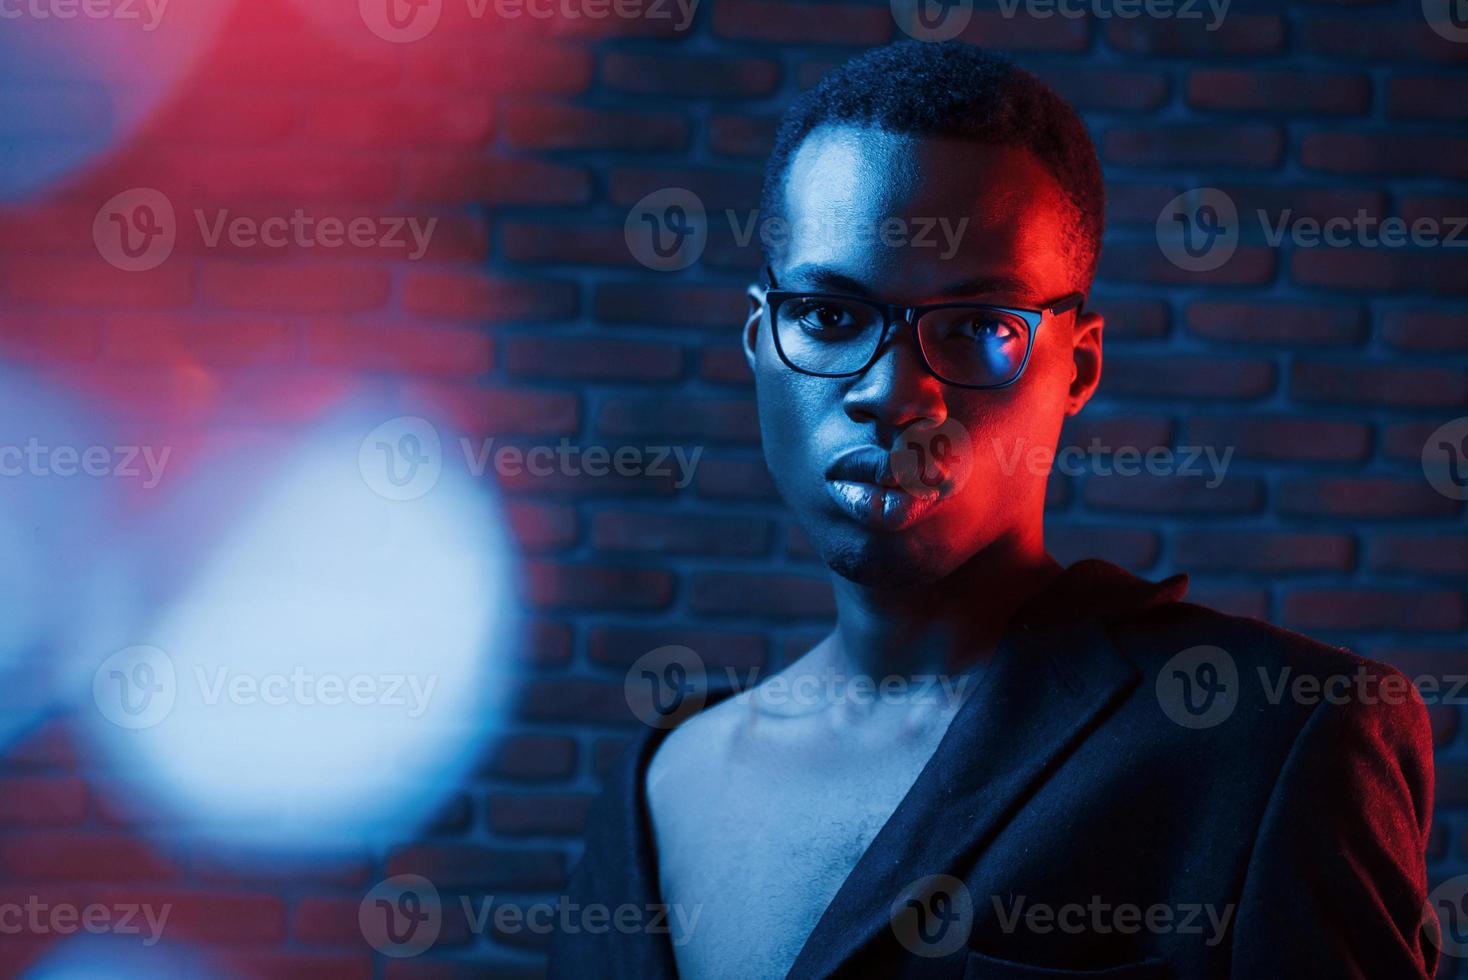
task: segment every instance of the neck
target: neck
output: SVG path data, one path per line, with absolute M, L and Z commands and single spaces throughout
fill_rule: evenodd
M 826 646 L 838 669 L 875 677 L 956 674 L 989 658 L 1018 606 L 1049 584 L 1062 568 L 1037 541 L 1032 548 L 1000 540 L 936 582 L 897 589 L 878 589 L 836 577 L 834 590 L 837 609 L 836 626 Z

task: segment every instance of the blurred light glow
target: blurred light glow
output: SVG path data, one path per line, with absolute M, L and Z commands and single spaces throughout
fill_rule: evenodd
M 473 480 L 462 467 L 444 467 L 429 491 L 406 501 L 375 492 L 361 447 L 380 419 L 319 429 L 288 460 L 257 462 L 274 473 L 257 500 L 227 531 L 180 592 L 125 649 L 101 651 L 92 680 L 94 728 L 132 781 L 202 832 L 223 839 L 291 848 L 389 840 L 432 816 L 438 803 L 476 760 L 514 663 L 515 605 L 508 531 L 487 483 Z

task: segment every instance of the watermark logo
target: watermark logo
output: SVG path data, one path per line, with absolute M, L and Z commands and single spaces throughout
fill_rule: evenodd
M 177 674 L 173 662 L 166 652 L 154 646 L 136 645 L 116 652 L 103 661 L 93 676 L 93 700 L 105 718 L 119 727 L 135 730 L 149 728 L 164 720 L 172 710 L 178 691 Z
M 1162 253 L 1175 266 L 1187 272 L 1207 272 L 1221 267 L 1232 257 L 1239 243 L 1240 225 L 1237 209 L 1231 197 L 1221 190 L 1212 186 L 1187 191 L 1171 199 L 1162 209 L 1156 221 L 1156 238 Z
M 364 23 L 371 32 L 381 39 L 393 43 L 410 43 L 426 37 L 437 25 L 442 15 L 443 0 L 359 0 L 359 12 Z
M 904 948 L 915 955 L 928 958 L 944 957 L 956 952 L 966 944 L 972 928 L 974 915 L 972 896 L 964 882 L 950 875 L 938 874 L 919 879 L 907 886 L 892 904 L 889 917 L 893 933 Z
M 972 19 L 973 9 L 972 0 L 888 0 L 894 21 L 899 29 L 909 36 L 920 41 L 939 42 L 955 38 L 966 29 Z
M 1429 940 L 1448 956 L 1459 957 L 1468 956 L 1468 874 L 1461 874 L 1445 880 L 1430 892 L 1424 906 L 1422 928 L 1427 934 Z
M 624 682 L 624 693 L 628 706 L 637 718 L 653 728 L 670 729 L 702 709 L 707 700 L 708 690 L 707 672 L 700 656 L 689 647 L 668 644 L 640 656 L 628 669 Z
M 118 269 L 129 272 L 141 272 L 157 268 L 172 254 L 177 238 L 176 216 L 171 202 L 162 192 L 151 188 L 134 188 L 115 195 L 98 210 L 93 223 L 93 241 L 102 258 Z
M 675 187 L 657 190 L 643 197 L 629 212 L 624 224 L 624 235 L 629 251 L 640 264 L 655 271 L 676 271 L 689 267 L 700 258 L 707 244 L 708 230 L 707 214 L 700 198 L 690 190 Z
M 1422 467 L 1427 480 L 1436 491 L 1448 498 L 1458 500 L 1468 499 L 1468 417 L 1462 417 L 1443 424 L 1430 435 L 1424 444 L 1422 452 Z
M 1220 724 L 1230 717 L 1238 703 L 1240 687 L 1237 666 L 1229 652 L 1216 646 L 1200 645 L 1183 650 L 1168 660 L 1157 677 L 1156 694 L 1163 712 L 1178 725 L 1192 729 L 1206 729 Z
M 952 493 L 964 484 L 973 467 L 972 445 L 966 427 L 951 417 L 937 425 L 928 419 L 919 420 L 905 427 L 890 457 L 893 476 L 901 487 L 914 496 Z
M 365 896 L 359 906 L 358 923 L 363 937 L 378 951 L 392 958 L 409 958 L 423 953 L 437 940 L 442 926 L 442 905 L 438 891 L 429 879 L 413 874 L 403 874 L 390 877 L 376 884 Z
M 1422 0 L 1422 8 L 1424 17 L 1431 30 L 1442 38 L 1455 43 L 1468 43 L 1468 0 Z
M 365 482 L 372 491 L 389 500 L 406 501 L 420 498 L 433 489 L 442 473 L 443 459 L 440 438 L 434 426 L 425 419 L 414 416 L 401 416 L 382 423 L 366 435 L 359 448 L 358 460 L 359 470 Z

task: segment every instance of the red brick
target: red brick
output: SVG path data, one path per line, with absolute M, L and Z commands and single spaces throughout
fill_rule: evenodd
M 1316 132 L 1305 135 L 1300 142 L 1300 162 L 1306 168 L 1341 174 L 1409 174 L 1415 176 L 1438 176 L 1461 179 L 1468 178 L 1468 139 L 1400 133 L 1347 131 L 1343 132 Z
M 600 80 L 609 88 L 638 94 L 693 98 L 757 98 L 772 94 L 778 82 L 780 72 L 778 62 L 768 59 L 724 57 L 710 54 L 686 55 L 661 51 L 651 55 L 612 51 L 602 57 Z
M 85 259 L 9 256 L 0 267 L 0 294 L 13 302 L 41 304 L 47 307 L 152 308 L 182 306 L 192 299 L 191 275 L 187 263 L 174 257 L 156 268 L 142 272 L 126 272 L 113 267 L 95 255 Z
M 1343 345 L 1360 343 L 1366 337 L 1366 317 L 1363 308 L 1355 306 L 1311 306 L 1300 304 L 1280 304 L 1237 302 L 1194 302 L 1187 307 L 1187 324 L 1190 332 L 1205 339 L 1249 343 Z
M 238 944 L 279 942 L 284 938 L 285 913 L 282 900 L 278 896 L 256 892 L 126 886 L 93 890 L 94 900 L 107 904 L 127 902 L 150 905 L 160 910 L 166 906 L 170 912 L 166 927 L 168 941 Z
M 1182 568 L 1200 571 L 1236 571 L 1263 574 L 1316 571 L 1350 572 L 1355 566 L 1355 548 L 1353 539 L 1343 534 L 1273 532 L 1236 529 L 1215 531 L 1182 531 L 1175 537 L 1173 559 Z
M 605 435 L 632 438 L 682 441 L 756 443 L 760 435 L 753 398 L 698 398 L 686 396 L 672 397 L 618 397 L 605 399 L 597 420 L 597 431 Z
M 403 282 L 403 304 L 410 312 L 423 315 L 489 322 L 554 320 L 567 318 L 576 311 L 576 286 L 570 282 L 500 279 L 473 272 L 431 271 L 423 270 L 410 273 Z
M 1281 162 L 1285 145 L 1283 133 L 1278 126 L 1257 124 L 1239 125 L 1178 124 L 1137 127 L 1115 127 L 1106 132 L 1101 141 L 1104 156 L 1110 163 L 1141 167 L 1211 167 L 1272 168 Z
M 1206 30 L 1199 21 L 1145 17 L 1134 19 L 1113 18 L 1106 24 L 1105 37 L 1108 44 L 1122 52 L 1139 55 L 1182 56 L 1247 55 L 1273 54 L 1284 50 L 1285 26 L 1282 17 L 1272 14 L 1247 14 L 1231 13 L 1213 30 Z
M 726 114 L 715 114 L 709 120 L 709 147 L 713 152 L 732 156 L 763 157 L 769 153 L 774 141 L 777 119 L 770 116 L 753 116 Z
M 1414 119 L 1419 118 L 1449 120 L 1468 120 L 1468 79 L 1440 77 L 1394 77 L 1388 80 L 1387 103 L 1389 115 L 1396 118 Z
M 23 879 L 56 879 L 78 881 L 131 881 L 164 880 L 177 877 L 180 871 L 177 864 L 144 841 L 118 834 L 32 831 L 8 836 L 0 841 L 0 864 L 11 877 Z
M 1382 317 L 1381 337 L 1387 343 L 1401 350 L 1421 352 L 1468 352 L 1468 316 L 1455 312 L 1420 309 L 1388 310 Z
M 788 43 L 826 43 L 856 45 L 876 45 L 889 39 L 893 26 L 890 10 L 884 7 L 853 6 L 849 4 L 816 2 L 796 4 L 772 2 L 768 0 L 724 0 L 714 6 L 713 23 L 715 34 L 728 39 Z
M 492 832 L 509 836 L 579 836 L 584 827 L 591 796 L 584 794 L 543 794 L 521 795 L 492 794 L 488 801 L 488 825 Z
M 699 375 L 704 380 L 719 384 L 739 385 L 747 387 L 753 385 L 753 378 L 741 346 L 729 345 L 707 348 L 702 352 Z
M 528 601 L 538 609 L 609 609 L 648 610 L 665 608 L 672 602 L 674 576 L 662 569 L 606 565 L 568 564 L 538 561 L 528 564 L 526 583 Z
M 508 522 L 523 550 L 537 552 L 560 549 L 574 543 L 578 536 L 578 524 L 575 510 L 569 506 L 531 503 L 516 500 L 507 505 Z
M 753 232 L 750 242 L 758 242 L 758 230 L 751 219 L 759 217 L 753 210 L 759 198 L 760 178 L 753 173 L 705 168 L 683 168 L 677 169 L 630 167 L 613 168 L 608 177 L 609 196 L 613 203 L 625 207 L 631 207 L 651 193 L 674 187 L 685 189 L 696 195 L 707 210 L 709 224 L 721 230 L 732 220 L 724 211 L 729 208 L 736 212 L 732 219 L 740 230 L 748 226 Z
M 640 264 L 629 248 L 623 225 L 548 224 L 507 221 L 500 226 L 505 257 L 514 262 L 636 267 Z
M 688 554 L 758 557 L 770 551 L 771 523 L 765 518 L 715 515 L 697 512 L 652 512 L 603 510 L 593 516 L 591 539 L 593 547 L 603 551 L 648 552 L 667 555 Z
M 578 749 L 575 739 L 562 735 L 521 734 L 502 737 L 495 743 L 481 768 L 485 774 L 498 779 L 528 782 L 554 781 L 570 777 L 576 769 Z
M 340 320 L 312 320 L 306 338 L 306 361 L 313 365 L 415 374 L 475 376 L 488 371 L 491 365 L 490 338 L 479 330 L 442 325 L 357 323 Z
M 1020 7 L 1020 16 L 1005 16 L 1004 11 L 987 9 L 973 5 L 971 19 L 958 36 L 961 41 L 979 46 L 1011 51 L 1048 51 L 1080 53 L 1089 46 L 1090 27 L 1086 20 L 1059 17 L 1043 18 L 1026 16 Z
M 406 195 L 415 202 L 450 204 L 568 205 L 587 203 L 591 196 L 589 173 L 583 168 L 529 158 L 507 157 L 478 157 L 437 153 L 424 153 L 405 158 L 403 181 Z
M 1464 45 L 1449 41 L 1433 32 L 1421 16 L 1419 9 L 1396 19 L 1369 18 L 1341 19 L 1307 18 L 1301 26 L 1299 37 L 1304 51 L 1343 59 L 1355 63 L 1363 60 L 1408 62 L 1415 67 L 1422 61 L 1461 62 L 1468 58 Z
M 594 302 L 594 314 L 598 320 L 655 325 L 680 325 L 737 328 L 742 322 L 747 300 L 743 289 L 738 287 L 694 285 L 670 285 L 643 282 L 635 283 L 605 282 L 597 285 Z
M 1191 72 L 1188 80 L 1187 97 L 1190 105 L 1203 109 L 1266 112 L 1306 115 L 1361 115 L 1369 109 L 1372 87 L 1367 76 L 1356 74 L 1292 71 L 1261 71 L 1214 69 Z
M 31 825 L 52 828 L 79 823 L 85 816 L 88 797 L 86 784 L 74 776 L 41 776 L 0 777 L 0 825 L 11 826 Z
M 475 388 L 458 385 L 416 383 L 406 386 L 405 394 L 410 403 L 423 402 L 443 412 L 465 432 L 478 436 L 497 434 L 551 435 L 571 435 L 579 428 L 579 397 L 571 392 L 505 388 Z
M 764 619 L 825 618 L 834 615 L 835 608 L 829 581 L 825 578 L 782 574 L 755 574 L 724 572 L 702 572 L 692 575 L 690 598 L 691 608 L 697 613 L 709 615 L 739 615 Z
M 1457 592 L 1416 590 L 1412 591 L 1395 591 L 1380 589 L 1303 589 L 1285 594 L 1281 607 L 1281 618 L 1285 625 L 1298 629 L 1341 630 L 1371 630 L 1450 631 L 1462 629 L 1465 623 L 1463 596 Z
M 1363 423 L 1347 420 L 1315 419 L 1292 416 L 1196 416 L 1187 422 L 1187 439 L 1190 444 L 1233 448 L 1239 458 L 1306 462 L 1327 461 L 1358 461 L 1366 458 L 1371 448 L 1371 429 Z
M 1156 532 L 1142 529 L 1105 526 L 1072 526 L 1053 524 L 1046 531 L 1046 546 L 1048 551 L 1065 565 L 1086 558 L 1101 558 L 1136 571 L 1146 570 L 1155 563 L 1159 553 L 1159 536 Z
M 319 98 L 307 103 L 302 124 L 302 135 L 314 143 L 369 148 L 390 148 L 420 146 L 480 146 L 493 134 L 494 108 L 490 96 L 463 93 L 441 94 L 384 94 L 368 99 L 359 96 Z
M 532 680 L 524 685 L 516 704 L 519 720 L 536 723 L 559 722 L 606 724 L 637 724 L 638 720 L 629 706 L 623 680 L 594 680 L 578 677 L 557 677 L 552 679 Z
M 778 500 L 778 495 L 763 458 L 735 458 L 706 454 L 700 461 L 695 482 L 699 497 L 764 500 Z
M 1461 259 L 1442 250 L 1369 247 L 1365 248 L 1313 248 L 1296 250 L 1291 258 L 1290 273 L 1293 280 L 1302 285 L 1382 293 L 1418 290 L 1445 293 L 1468 293 L 1468 283 L 1461 274 Z
M 212 318 L 208 320 L 174 315 L 125 315 L 112 318 L 106 332 L 106 357 L 117 361 L 171 364 L 246 365 L 283 364 L 293 357 L 296 348 L 295 329 L 288 321 L 268 318 Z
M 446 88 L 464 89 L 479 95 L 530 94 L 573 95 L 586 91 L 592 79 L 592 57 L 590 51 L 564 44 L 534 42 L 522 37 L 500 43 L 409 45 L 406 54 L 406 76 L 411 83 L 439 90 Z
M 745 633 L 696 629 L 689 627 L 660 627 L 652 628 L 607 626 L 593 629 L 588 637 L 587 649 L 590 660 L 594 663 L 625 669 L 645 654 L 662 646 L 675 645 L 691 648 L 708 668 L 725 667 L 747 670 L 760 667 L 767 655 L 767 645 L 764 635 L 756 632 Z
M 1145 283 L 1151 285 L 1210 285 L 1214 286 L 1241 285 L 1265 286 L 1275 278 L 1277 261 L 1276 250 L 1260 246 L 1242 245 L 1218 268 L 1200 272 L 1185 270 L 1173 264 L 1155 243 L 1121 242 L 1104 248 L 1099 263 L 1099 277 L 1107 282 Z
M 1385 478 L 1343 478 L 1295 478 L 1282 481 L 1279 487 L 1277 508 L 1281 514 L 1343 518 L 1373 518 L 1447 517 L 1460 511 L 1460 503 L 1438 494 L 1426 481 Z
M 417 874 L 427 878 L 440 888 L 462 887 L 487 891 L 547 891 L 562 887 L 565 875 L 565 858 L 560 851 L 536 849 L 531 850 L 462 846 L 411 845 L 391 853 L 387 863 L 387 875 Z
M 1085 483 L 1083 498 L 1088 506 L 1101 510 L 1197 514 L 1247 513 L 1259 510 L 1264 500 L 1261 482 L 1255 477 L 1226 477 L 1214 486 L 1207 486 L 1216 479 L 1212 476 L 1156 476 L 1148 474 L 1130 475 L 1109 474 L 1089 476 Z
M 301 205 L 319 202 L 348 202 L 355 205 L 387 201 L 395 195 L 398 184 L 398 165 L 392 158 L 344 151 L 325 151 L 270 147 L 254 148 L 189 149 L 180 163 L 189 179 L 191 196 L 214 202 L 235 204 L 286 201 Z
M 1041 77 L 1078 110 L 1134 111 L 1139 112 L 1157 109 L 1166 103 L 1170 92 L 1169 79 L 1165 74 L 1138 70 L 1073 68 L 1043 70 Z
M 289 264 L 237 261 L 214 261 L 203 265 L 199 275 L 199 291 L 203 300 L 228 309 L 268 312 L 329 313 L 378 309 L 386 304 L 389 293 L 389 277 L 386 269 L 372 266 L 316 263 L 310 264 Z
M 647 152 L 683 150 L 689 141 L 689 124 L 684 117 L 671 113 L 609 111 L 543 100 L 510 102 L 505 108 L 504 123 L 505 134 L 511 145 L 525 149 L 548 150 L 583 149 L 631 150 Z
M 1468 403 L 1468 371 L 1448 368 L 1413 367 L 1376 363 L 1322 362 L 1305 361 L 1294 364 L 1291 381 L 1291 392 L 1295 398 L 1306 401 L 1343 404 L 1407 407 L 1448 407 Z
M 1369 543 L 1369 566 L 1376 571 L 1416 573 L 1460 577 L 1468 574 L 1468 536 L 1438 533 L 1414 535 L 1397 534 L 1376 536 Z
M 683 353 L 681 346 L 663 343 L 610 340 L 570 335 L 553 337 L 521 336 L 506 338 L 503 356 L 507 369 L 513 376 L 581 380 L 619 380 L 635 382 L 671 381 L 682 375 Z
M 1167 303 L 1163 301 L 1115 297 L 1103 292 L 1098 292 L 1088 301 L 1087 308 L 1101 313 L 1105 319 L 1105 336 L 1107 340 L 1146 340 L 1164 338 L 1169 332 L 1171 314 Z
M 1113 357 L 1106 360 L 1100 390 L 1108 396 L 1198 399 L 1248 399 L 1261 397 L 1274 390 L 1276 381 L 1273 363 L 1263 360 L 1225 359 L 1215 357 L 1174 355 L 1167 357 Z

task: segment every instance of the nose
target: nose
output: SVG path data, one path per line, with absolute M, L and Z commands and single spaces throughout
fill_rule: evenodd
M 947 412 L 942 383 L 927 370 L 923 363 L 912 326 L 903 320 L 894 324 L 878 353 L 877 359 L 853 382 L 844 395 L 843 404 L 848 417 L 859 423 L 875 425 L 878 442 L 888 442 L 911 423 L 926 420 L 938 426 L 947 420 Z

